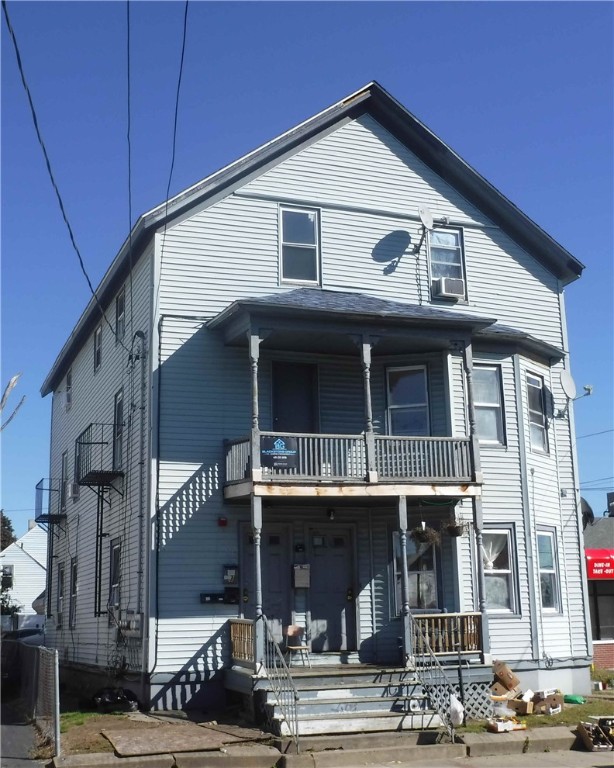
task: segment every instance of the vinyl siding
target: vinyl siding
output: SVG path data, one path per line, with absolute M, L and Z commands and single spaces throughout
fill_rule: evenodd
M 59 482 L 62 452 L 67 451 L 70 483 L 75 479 L 75 440 L 91 422 L 113 424 L 115 393 L 124 388 L 124 463 L 129 491 L 123 497 L 115 491 L 110 492 L 104 505 L 103 528 L 101 606 L 105 609 L 109 591 L 110 542 L 121 539 L 121 607 L 135 611 L 138 607 L 139 559 L 139 471 L 141 426 L 144 430 L 148 450 L 148 401 L 141 410 L 141 364 L 128 365 L 128 351 L 116 341 L 111 329 L 103 322 L 102 335 L 102 361 L 99 370 L 93 371 L 93 336 L 88 339 L 72 363 L 72 402 L 69 409 L 65 409 L 65 379 L 53 393 L 50 476 Z M 94 617 L 96 523 L 97 495 L 93 489 L 81 487 L 78 500 L 67 500 L 65 525 L 55 527 L 53 570 L 50 575 L 52 617 L 47 622 L 48 644 L 59 649 L 61 660 L 105 666 L 114 658 L 117 631 L 106 616 Z M 148 351 L 151 340 L 151 301 L 152 265 L 151 254 L 145 254 L 135 267 L 131 287 L 129 277 L 125 285 L 126 304 L 125 308 L 126 328 L 123 344 L 130 351 L 133 332 L 140 330 L 145 333 Z M 76 556 L 78 565 L 78 589 L 76 626 L 69 628 L 70 562 Z M 64 605 L 62 629 L 56 629 L 57 569 L 61 563 L 64 567 Z M 141 667 L 137 641 L 130 640 L 124 652 L 132 669 Z M 115 301 L 105 310 L 109 322 L 115 327 Z

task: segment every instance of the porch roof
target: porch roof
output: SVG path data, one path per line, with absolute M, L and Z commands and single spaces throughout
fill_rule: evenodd
M 549 359 L 562 360 L 565 356 L 565 352 L 556 346 L 547 343 L 521 330 L 497 322 L 487 327 L 478 329 L 475 334 L 477 338 L 487 341 L 500 341 L 517 344 L 527 350 Z
M 243 318 L 246 326 L 251 317 L 260 318 L 282 317 L 286 318 L 337 321 L 354 325 L 402 327 L 406 325 L 455 328 L 462 335 L 494 324 L 494 319 L 427 306 L 421 306 L 383 299 L 361 293 L 335 291 L 318 288 L 303 287 L 288 291 L 238 300 L 230 304 L 208 323 L 209 327 L 225 329 Z

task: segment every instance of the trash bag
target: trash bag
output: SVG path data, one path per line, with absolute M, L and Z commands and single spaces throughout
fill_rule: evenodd
M 463 705 L 455 695 L 450 695 L 450 716 L 451 722 L 454 727 L 457 727 L 463 724 L 465 711 Z
M 125 688 L 118 688 L 106 687 L 97 691 L 92 698 L 92 703 L 96 709 L 107 712 L 112 711 L 137 711 L 139 707 L 139 703 L 137 698 L 133 692 Z

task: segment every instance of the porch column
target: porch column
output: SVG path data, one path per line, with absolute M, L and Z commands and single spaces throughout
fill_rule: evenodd
M 473 522 L 476 539 L 476 561 L 477 573 L 478 607 L 481 614 L 481 635 L 482 651 L 485 656 L 490 652 L 490 645 L 488 623 L 488 617 L 486 606 L 484 568 L 482 555 L 483 535 L 483 515 L 481 498 L 472 496 Z M 473 361 L 471 344 L 468 340 L 464 345 L 463 356 L 467 390 L 469 436 L 470 434 L 474 478 L 475 482 L 482 482 L 482 478 L 479 445 L 479 441 L 477 433 L 473 384 Z
M 409 602 L 409 575 L 407 561 L 407 502 L 405 496 L 400 496 L 398 502 L 399 534 L 401 563 L 402 585 L 402 609 L 403 631 L 403 659 L 405 667 L 415 667 L 415 658 L 413 654 L 413 643 L 412 626 Z
M 252 479 L 255 482 L 262 480 L 262 474 L 260 458 L 259 403 L 258 374 L 259 352 L 260 344 L 262 339 L 259 333 L 250 330 L 249 335 L 249 351 L 251 370 L 252 410 L 251 441 L 251 457 Z
M 371 340 L 367 337 L 362 337 L 360 341 L 361 359 L 363 373 L 365 418 L 366 457 L 367 473 L 367 481 L 370 483 L 378 483 L 378 475 L 376 467 L 375 450 L 375 437 L 373 427 L 373 420 L 371 390 L 371 351 L 372 347 Z
M 265 628 L 262 620 L 263 612 L 263 604 L 261 558 L 262 509 L 262 499 L 252 494 L 251 503 L 251 520 L 254 542 L 255 596 L 254 651 L 256 664 L 258 665 L 262 663 L 264 659 L 264 640 Z

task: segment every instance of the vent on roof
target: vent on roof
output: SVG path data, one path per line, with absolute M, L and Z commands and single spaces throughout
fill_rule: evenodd
M 465 295 L 465 284 L 463 279 L 457 278 L 443 277 L 435 280 L 433 284 L 433 295 L 437 297 L 448 298 L 463 298 Z

